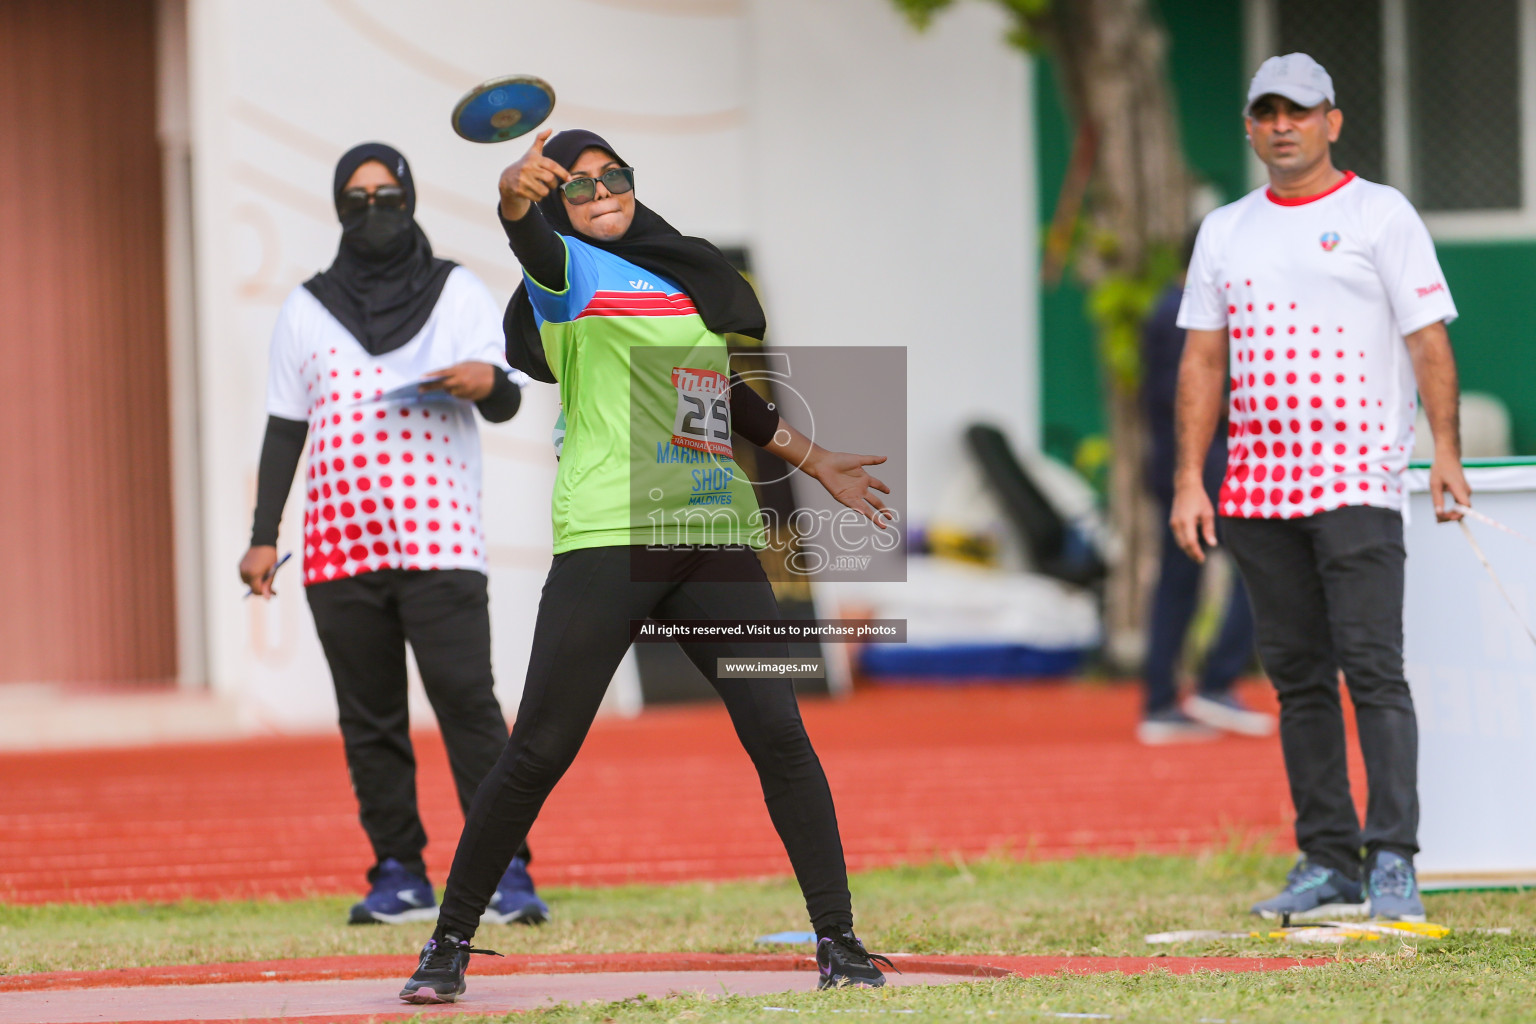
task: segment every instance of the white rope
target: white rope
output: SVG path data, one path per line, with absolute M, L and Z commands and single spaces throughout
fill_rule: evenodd
M 1536 541 L 1505 525 L 1484 514 L 1464 505 L 1456 504 L 1452 506 L 1452 510 L 1461 513 L 1466 517 L 1474 519 L 1484 524 L 1499 530 L 1535 547 Z
M 1476 540 L 1466 520 L 1471 518 L 1517 538 L 1536 547 L 1536 542 L 1516 531 L 1479 512 L 1458 503 L 1453 508 L 1465 517 L 1456 521 L 1475 555 L 1489 575 L 1514 616 L 1531 640 L 1536 646 L 1536 635 L 1509 594 L 1498 575 Z

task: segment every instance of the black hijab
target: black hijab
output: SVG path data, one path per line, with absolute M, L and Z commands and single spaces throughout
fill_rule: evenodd
M 717 248 L 705 239 L 683 235 L 637 199 L 632 225 L 621 238 L 607 241 L 583 235 L 572 226 L 561 194 L 557 189 L 537 205 L 555 231 L 606 251 L 675 282 L 689 296 L 709 331 L 721 334 L 737 333 L 761 339 L 766 329 L 765 315 L 751 285 Z M 543 352 L 525 283 L 518 285 L 503 320 L 509 352 Z M 593 132 L 573 128 L 550 137 L 542 153 L 568 169 L 585 149 L 595 147 L 606 151 L 623 164 L 613 147 Z M 547 382 L 555 382 L 545 366 L 518 367 Z
M 414 219 L 416 195 L 409 164 L 397 150 L 381 143 L 364 143 L 346 152 L 336 166 L 332 193 L 344 228 L 339 249 L 332 267 L 305 282 L 305 286 L 372 356 L 399 349 L 419 333 L 435 306 L 450 272 L 458 264 L 434 257 L 429 240 Z M 341 194 L 348 180 L 363 163 L 377 160 L 394 174 L 406 194 L 405 210 L 386 210 L 371 204 L 363 212 L 342 218 L 339 207 Z

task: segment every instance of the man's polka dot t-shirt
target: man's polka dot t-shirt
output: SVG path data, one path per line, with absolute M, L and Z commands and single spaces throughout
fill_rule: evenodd
M 1262 188 L 1210 214 L 1200 228 L 1178 321 L 1183 328 L 1227 331 L 1230 355 L 1228 466 L 1216 511 L 1229 517 L 1294 518 L 1353 504 L 1400 509 L 1403 502 L 1402 474 L 1412 448 L 1417 386 L 1404 336 L 1457 315 L 1426 227 L 1400 192 L 1351 175 L 1316 198 L 1282 199 Z

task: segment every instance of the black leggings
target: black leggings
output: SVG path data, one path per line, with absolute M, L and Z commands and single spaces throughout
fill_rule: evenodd
M 575 759 L 613 675 L 630 644 L 632 619 L 777 619 L 777 604 L 753 552 L 745 549 L 680 549 L 669 553 L 671 582 L 635 582 L 631 575 L 631 547 L 616 546 L 576 550 L 555 556 L 541 599 L 526 682 L 510 740 L 473 799 L 447 883 L 439 919 L 439 931 L 471 937 L 499 878 L 529 831 L 545 799 Z M 786 657 L 785 645 L 711 641 L 683 643 L 683 649 L 721 695 L 739 738 L 758 771 L 770 817 L 786 849 L 815 928 L 822 933 L 852 928 L 851 903 L 843 854 L 830 788 L 802 723 L 791 682 L 784 680 L 718 678 L 717 657 Z M 704 582 L 725 577 L 751 582 Z

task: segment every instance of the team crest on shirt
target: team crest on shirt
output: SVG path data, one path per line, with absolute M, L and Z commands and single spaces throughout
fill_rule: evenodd
M 1340 236 L 1337 232 L 1329 231 L 1323 234 L 1320 238 L 1320 245 L 1325 252 L 1332 252 L 1338 245 L 1341 240 Z

